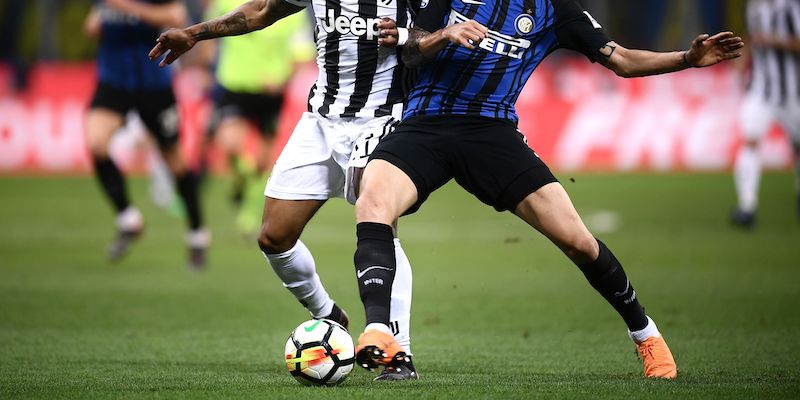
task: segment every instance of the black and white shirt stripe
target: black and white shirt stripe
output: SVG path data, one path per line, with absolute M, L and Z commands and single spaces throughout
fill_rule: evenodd
M 379 18 L 388 17 L 398 22 L 398 26 L 410 27 L 411 13 L 407 0 L 284 0 L 299 6 L 311 6 L 316 23 L 317 64 L 319 69 L 318 78 L 309 95 L 308 110 L 327 117 L 374 117 L 399 114 L 402 109 L 403 95 L 403 67 L 399 60 L 399 49 L 380 48 L 377 43 L 378 36 L 375 23 Z
M 752 50 L 752 75 L 749 87 L 750 92 L 760 95 L 770 104 L 782 106 L 789 104 L 800 104 L 800 54 L 763 46 L 753 45 Z M 747 17 L 748 29 L 750 37 L 767 37 L 800 38 L 800 0 L 751 0 L 747 7 Z

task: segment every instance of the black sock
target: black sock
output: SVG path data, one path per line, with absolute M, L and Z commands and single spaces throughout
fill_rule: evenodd
M 200 213 L 198 190 L 198 180 L 195 174 L 191 171 L 187 171 L 181 176 L 176 176 L 176 183 L 178 191 L 185 205 L 189 224 L 189 226 L 192 230 L 196 230 L 202 226 L 202 221 Z
M 126 190 L 125 180 L 121 173 L 113 161 L 107 157 L 101 158 L 97 157 L 93 157 L 93 161 L 95 169 L 95 173 L 100 183 L 102 188 L 118 213 L 123 211 L 130 206 Z
M 603 242 L 597 239 L 600 249 L 598 259 L 594 262 L 578 266 L 584 274 L 589 282 L 615 309 L 624 320 L 630 331 L 642 330 L 648 323 L 643 307 L 639 303 L 634 288 L 630 283 L 620 263 Z
M 389 324 L 390 311 L 391 291 L 396 269 L 396 263 L 394 250 L 393 233 L 391 226 L 383 224 L 366 222 L 357 224 L 357 248 L 354 258 L 360 296 L 365 309 L 366 323 L 378 323 Z

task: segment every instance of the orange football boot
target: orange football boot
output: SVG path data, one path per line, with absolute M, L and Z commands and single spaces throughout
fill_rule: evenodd
M 400 353 L 405 354 L 403 349 L 396 341 L 392 335 L 378 330 L 371 329 L 366 331 L 359 336 L 358 344 L 356 347 L 356 363 L 366 369 L 373 370 L 380 366 L 384 366 L 390 364 L 395 357 Z
M 650 378 L 656 378 L 673 379 L 677 377 L 677 367 L 671 352 L 662 336 L 652 336 L 637 345 L 637 351 L 643 361 L 644 373 L 645 377 Z

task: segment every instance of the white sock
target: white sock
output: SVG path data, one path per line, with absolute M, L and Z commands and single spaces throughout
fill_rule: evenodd
M 737 154 L 734 171 L 735 182 L 738 198 L 738 206 L 740 210 L 747 212 L 755 212 L 758 200 L 758 195 L 761 173 L 761 163 L 757 148 L 746 146 L 742 146 Z
M 207 248 L 210 246 L 211 238 L 211 232 L 203 228 L 200 228 L 195 230 L 189 230 L 186 235 L 186 242 L 189 247 L 196 248 Z
M 641 330 L 633 331 L 628 331 L 628 335 L 634 342 L 638 344 L 644 341 L 650 337 L 657 337 L 661 336 L 661 335 L 654 321 L 647 315 L 648 322 L 647 326 Z
M 308 249 L 299 239 L 293 248 L 283 253 L 275 254 L 262 253 L 265 257 L 286 288 L 305 306 L 314 318 L 323 318 L 331 313 L 334 303 L 324 288 L 316 271 L 313 257 Z
M 173 176 L 160 153 L 155 149 L 151 148 L 148 152 L 148 156 L 150 167 L 150 187 L 149 189 L 151 201 L 157 206 L 164 209 L 167 209 L 174 204 L 176 190 Z
M 116 221 L 117 226 L 120 230 L 129 231 L 135 231 L 141 229 L 143 225 L 143 217 L 139 209 L 133 206 L 129 206 L 124 210 L 117 214 Z
M 369 323 L 365 328 L 365 332 L 371 330 L 377 330 L 391 335 L 392 333 L 391 329 L 386 325 L 382 323 Z
M 398 343 L 404 350 L 407 354 L 411 354 L 410 322 L 411 312 L 412 286 L 412 272 L 410 263 L 401 246 L 399 239 L 395 238 L 394 242 L 396 262 L 396 270 L 391 293 L 390 320 L 390 326 L 391 331 Z

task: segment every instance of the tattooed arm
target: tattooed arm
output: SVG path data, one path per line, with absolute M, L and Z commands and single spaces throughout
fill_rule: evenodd
M 741 57 L 741 50 L 744 46 L 742 39 L 729 32 L 723 32 L 713 36 L 701 35 L 694 40 L 689 50 L 677 52 L 656 52 L 641 50 L 627 49 L 612 41 L 608 43 L 599 50 L 600 55 L 596 60 L 619 76 L 626 78 L 648 76 L 678 71 L 692 67 L 698 68 L 714 65 L 725 60 Z
M 474 49 L 482 39 L 486 37 L 488 29 L 482 25 L 473 20 L 448 26 L 431 33 L 423 29 L 415 27 L 409 30 L 409 37 L 403 50 L 402 57 L 404 64 L 409 67 L 414 68 L 422 64 L 427 60 L 431 59 L 449 43 L 463 46 L 469 49 Z
M 149 54 L 149 58 L 153 61 L 166 53 L 166 57 L 158 64 L 163 67 L 170 64 L 194 46 L 198 41 L 227 36 L 239 35 L 262 29 L 287 16 L 302 10 L 303 8 L 289 3 L 284 0 L 250 0 L 227 14 L 217 18 L 182 29 L 171 29 L 161 34 L 157 40 L 156 44 Z

